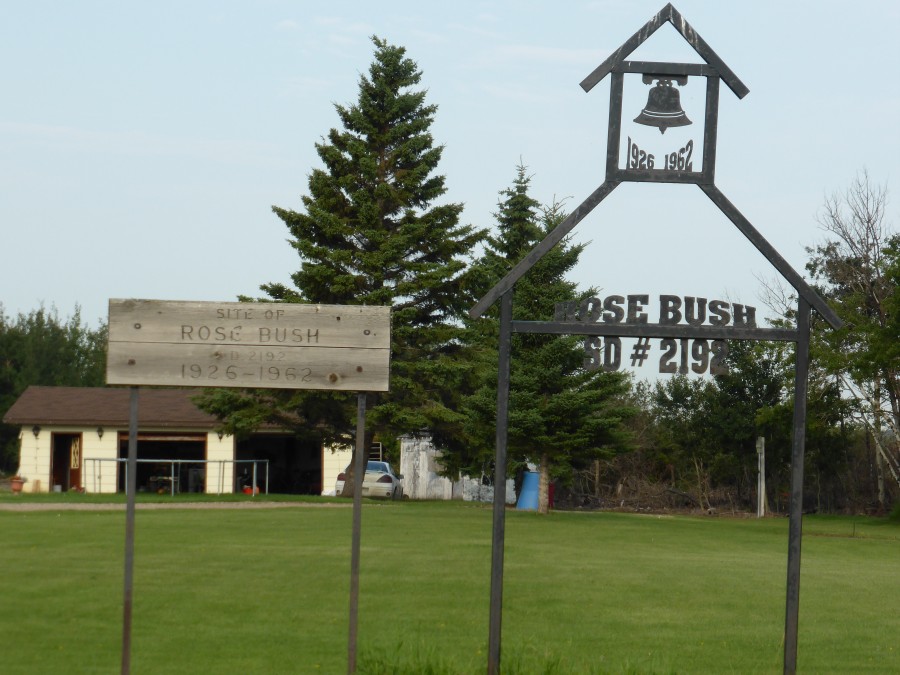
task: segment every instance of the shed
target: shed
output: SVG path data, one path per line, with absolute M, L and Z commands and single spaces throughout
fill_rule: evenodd
M 400 471 L 403 478 L 404 496 L 414 500 L 440 500 L 461 499 L 465 501 L 492 502 L 494 493 L 492 477 L 460 475 L 456 481 L 443 475 L 439 451 L 434 445 L 430 436 L 424 434 L 416 436 L 405 436 L 400 438 Z M 515 504 L 516 500 L 514 482 L 512 478 L 506 480 L 506 504 Z
M 321 444 L 305 442 L 285 430 L 270 428 L 241 440 L 220 431 L 217 418 L 200 410 L 193 401 L 200 389 L 140 389 L 138 415 L 138 487 L 139 491 L 227 493 L 239 491 L 251 481 L 256 467 L 257 487 L 279 493 L 320 494 L 333 487 L 337 472 L 347 463 L 350 451 L 324 449 Z M 129 389 L 120 388 L 54 387 L 29 386 L 3 417 L 4 423 L 20 427 L 19 475 L 26 479 L 26 492 L 73 491 L 112 493 L 124 490 L 124 460 L 127 455 L 129 416 Z

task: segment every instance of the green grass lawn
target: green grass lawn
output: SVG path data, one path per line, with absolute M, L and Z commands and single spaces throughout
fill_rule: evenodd
M 548 517 L 510 510 L 507 520 L 502 659 L 505 673 L 771 673 L 781 672 L 787 540 L 787 519 L 750 520 L 557 512 Z M 137 511 L 132 671 L 142 673 L 346 673 L 351 508 Z M 491 509 L 469 503 L 366 503 L 363 514 L 359 640 L 361 673 L 484 673 L 486 666 Z M 60 510 L 0 513 L 0 608 L 0 673 L 112 673 L 120 670 L 124 512 Z M 804 527 L 798 670 L 809 673 L 900 673 L 900 523 L 864 518 L 806 517 Z

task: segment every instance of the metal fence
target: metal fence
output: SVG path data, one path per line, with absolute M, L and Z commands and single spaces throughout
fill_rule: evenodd
M 203 465 L 204 469 L 210 464 L 219 466 L 216 494 L 221 494 L 225 492 L 225 465 L 252 464 L 252 476 L 250 484 L 251 495 L 255 496 L 259 490 L 259 465 L 264 465 L 265 470 L 264 483 L 264 493 L 269 494 L 269 460 L 198 460 L 176 459 L 137 459 L 138 463 L 162 464 L 169 465 L 168 475 L 160 475 L 155 478 L 168 484 L 170 494 L 174 496 L 179 487 L 181 465 Z M 126 485 L 128 478 L 127 458 L 84 458 L 85 468 L 91 467 L 92 491 L 96 493 L 98 484 L 103 485 L 103 462 L 110 462 L 123 465 Z M 116 492 L 118 492 L 118 467 L 114 465 L 113 470 L 116 476 Z M 237 472 L 232 471 L 232 483 L 237 477 Z M 207 477 L 208 472 L 204 471 L 204 483 Z M 176 465 L 180 466 L 176 473 Z

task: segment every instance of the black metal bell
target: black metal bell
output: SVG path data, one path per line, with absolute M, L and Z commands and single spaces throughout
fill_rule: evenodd
M 632 121 L 645 125 L 658 127 L 663 134 L 668 127 L 688 126 L 692 123 L 680 105 L 680 93 L 678 88 L 672 86 L 672 79 L 660 78 L 657 84 L 649 92 L 647 104 L 638 116 Z

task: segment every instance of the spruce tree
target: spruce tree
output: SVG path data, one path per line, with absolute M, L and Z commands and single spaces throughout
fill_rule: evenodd
M 341 123 L 315 146 L 324 167 L 313 169 L 308 179 L 309 196 L 302 196 L 303 211 L 272 207 L 290 231 L 290 241 L 300 257 L 300 269 L 290 276 L 294 286 L 271 282 L 260 287 L 272 301 L 308 303 L 392 305 L 392 323 L 390 392 L 370 398 L 366 426 L 369 438 L 376 434 L 390 446 L 399 435 L 458 424 L 459 418 L 451 406 L 465 367 L 457 358 L 461 315 L 473 302 L 466 280 L 467 258 L 482 239 L 483 232 L 458 223 L 463 204 L 440 202 L 446 191 L 444 176 L 435 173 L 444 147 L 435 144 L 430 130 L 438 106 L 426 103 L 426 91 L 417 89 L 422 77 L 417 64 L 405 55 L 405 49 L 373 36 L 375 55 L 367 75 L 360 75 L 358 100 L 352 105 L 334 105 Z M 240 430 L 269 420 L 303 429 L 317 428 L 326 442 L 348 441 L 355 422 L 355 399 L 351 396 L 319 392 L 268 392 L 255 395 L 209 394 L 205 405 Z
M 554 479 L 566 482 L 575 470 L 598 457 L 610 455 L 629 446 L 623 422 L 634 412 L 623 400 L 630 386 L 626 375 L 586 369 L 582 337 L 535 334 L 514 334 L 512 344 L 511 381 L 508 444 L 509 469 L 514 470 L 529 461 L 540 466 L 541 482 L 539 510 L 547 511 L 547 483 Z M 492 286 L 566 217 L 558 202 L 544 209 L 529 195 L 530 179 L 524 166 L 519 165 L 513 185 L 502 192 L 496 215 L 498 235 L 488 239 L 485 252 L 473 271 L 482 293 Z M 498 320 L 495 306 L 486 319 L 477 320 L 471 327 L 470 338 L 481 347 L 472 351 L 481 355 L 482 364 L 493 359 L 493 368 L 478 368 L 484 376 L 480 388 L 464 400 L 469 426 L 469 452 L 460 453 L 446 452 L 446 461 L 450 467 L 472 472 L 487 466 L 493 456 L 496 409 Z M 553 320 L 556 303 L 581 299 L 590 293 L 582 293 L 565 277 L 576 265 L 584 247 L 563 241 L 546 254 L 514 287 L 513 316 L 515 320 Z

